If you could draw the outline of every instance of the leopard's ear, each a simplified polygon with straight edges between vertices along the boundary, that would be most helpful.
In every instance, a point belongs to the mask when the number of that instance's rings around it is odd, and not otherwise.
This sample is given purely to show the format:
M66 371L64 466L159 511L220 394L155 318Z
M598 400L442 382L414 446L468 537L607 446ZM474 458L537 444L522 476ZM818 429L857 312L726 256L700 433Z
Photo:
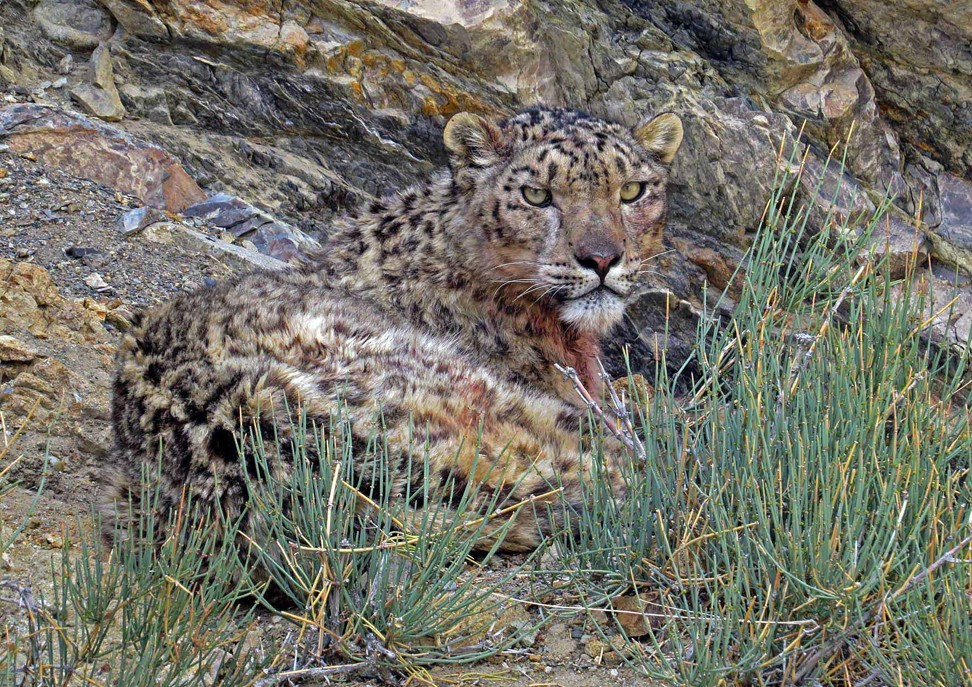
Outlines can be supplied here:
M647 151L655 155L664 164L670 164L681 144L683 139L683 127L680 118L672 113L664 113L655 117L645 120L632 130L635 137Z
M506 156L509 145L507 138L498 125L486 118L473 113L461 112L453 116L446 125L443 135L445 146L454 163L477 167L487 167L500 161Z

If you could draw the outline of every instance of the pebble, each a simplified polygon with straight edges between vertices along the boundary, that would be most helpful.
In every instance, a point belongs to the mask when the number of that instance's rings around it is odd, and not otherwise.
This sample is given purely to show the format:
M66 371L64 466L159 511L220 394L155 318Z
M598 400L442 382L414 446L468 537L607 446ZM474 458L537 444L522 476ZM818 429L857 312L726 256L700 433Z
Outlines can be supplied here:
M95 248L89 247L70 246L64 250L66 256L73 259L81 259L89 256L101 254L101 251Z
M90 274L86 277L84 279L85 284L96 291L101 292L112 289L110 285L106 283L104 279L100 274L95 272Z

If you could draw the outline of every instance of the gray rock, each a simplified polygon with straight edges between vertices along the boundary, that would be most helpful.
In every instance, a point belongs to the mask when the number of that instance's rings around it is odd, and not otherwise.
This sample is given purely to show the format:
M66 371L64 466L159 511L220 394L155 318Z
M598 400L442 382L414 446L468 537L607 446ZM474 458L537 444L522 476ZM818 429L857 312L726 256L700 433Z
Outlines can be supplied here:
M936 233L955 247L968 251L972 251L972 183L950 174L945 173L938 177L942 215L940 225L936 228ZM972 266L966 266L971 272Z
M628 370L628 361L632 372L641 373L650 379L655 379L656 366L673 372L693 358L702 314L699 308L666 289L649 288L642 291L630 300L625 320L604 345L605 366L614 377L624 376ZM698 368L690 362L675 385L679 391L687 391ZM727 300L719 304L719 312L723 315L730 314L732 302Z
M875 260L886 259L890 278L900 279L913 274L928 265L930 253L930 243L925 234L913 224L909 225L894 213L889 213L879 220L872 237L871 244L862 259L866 257Z
M288 263L270 256L216 239L191 228L183 226L181 230L184 236L200 250L214 250L226 254L250 267L256 267L269 270L279 270L288 268Z
M934 343L945 348L960 351L967 347L972 337L972 277L969 273L942 265L934 264L932 268L921 273L908 285L897 285L893 292L900 295L906 287L910 292L913 300L921 299L924 308L917 315L928 319L925 335Z
M849 143L848 166L854 175L873 184L903 192L898 143L877 109L874 90L841 29L816 3L806 0L775 0L768 2L725 2L721 0L652 0L625 0L637 14L649 18L671 36L698 52L733 86L801 122L806 120L806 130L827 149L837 142Z
M907 143L921 151L934 151L934 157L951 172L967 177L972 176L972 82L972 11L967 1L944 2L937 0L831 0L827 3L840 23L871 82L887 118Z
M275 258L284 262L289 262L318 248L320 244L300 230L275 218L238 197L223 193L219 193L184 210L183 215L189 218L201 219L213 226L223 230L222 234L229 234L235 237L241 245L248 246L262 254Z
M122 27L129 33L135 36L151 39L165 40L169 38L168 30L150 3L145 0L99 0L108 9Z
M129 211L120 216L118 222L118 230L125 236L131 236L141 231L153 223L164 221L166 217L162 212L157 209L149 207L141 207Z
M130 114L137 117L144 118L161 125L170 127L173 123L166 93L163 89L152 87L145 88L133 83L125 83L118 88L119 93L122 103Z
M53 41L75 49L93 49L112 35L111 15L95 0L42 0L34 9L34 18L45 35Z

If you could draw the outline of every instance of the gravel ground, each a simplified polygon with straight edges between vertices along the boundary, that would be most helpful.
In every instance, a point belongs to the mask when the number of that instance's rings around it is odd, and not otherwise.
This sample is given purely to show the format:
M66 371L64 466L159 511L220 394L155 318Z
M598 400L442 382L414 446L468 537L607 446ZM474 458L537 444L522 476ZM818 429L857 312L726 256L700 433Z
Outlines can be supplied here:
M178 232L147 231L125 237L118 228L118 219L126 212L139 206L139 201L87 180L72 177L10 152L0 152L0 256L13 260L34 262L46 267L64 295L82 298L87 296L115 306L120 302L136 309L167 300L178 292L195 289L212 279L220 280L242 269L241 263L212 251L200 251L198 245L182 239Z

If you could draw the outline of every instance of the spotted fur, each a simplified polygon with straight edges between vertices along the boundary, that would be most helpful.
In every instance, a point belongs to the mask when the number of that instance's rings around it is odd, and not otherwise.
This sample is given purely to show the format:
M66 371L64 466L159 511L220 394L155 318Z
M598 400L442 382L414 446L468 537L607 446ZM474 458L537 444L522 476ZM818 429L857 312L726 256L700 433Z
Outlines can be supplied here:
M272 274L260 272L182 296L144 315L120 345L113 411L117 451L127 483L161 457L163 506L172 507L189 485L197 502L217 506L226 516L246 515L246 476L253 468L251 457L238 455L234 432L254 423L268 434L297 406L322 428L345 406L353 443L361 447L377 434L386 440L394 493L420 490L426 474L438 484L474 482L482 487L482 503L497 494L510 503L543 494L559 484L568 502L577 502L589 463L579 442L579 426L587 412L554 363L575 367L594 394L601 389L594 368L601 338L618 319L646 261L658 252L667 208L665 189L668 165L681 140L681 125L673 115L663 115L632 130L576 112L538 107L499 123L469 114L456 115L445 131L451 166L430 181L379 201L340 223L323 252L296 269ZM507 550L532 549L554 526L539 509L522 509L503 545ZM631 181L645 183L638 202L621 203L618 189ZM540 208L524 200L523 186L549 192L551 204ZM428 450L429 470L407 457ZM614 259L603 276L590 265ZM362 482L374 485L379 476L361 473Z

